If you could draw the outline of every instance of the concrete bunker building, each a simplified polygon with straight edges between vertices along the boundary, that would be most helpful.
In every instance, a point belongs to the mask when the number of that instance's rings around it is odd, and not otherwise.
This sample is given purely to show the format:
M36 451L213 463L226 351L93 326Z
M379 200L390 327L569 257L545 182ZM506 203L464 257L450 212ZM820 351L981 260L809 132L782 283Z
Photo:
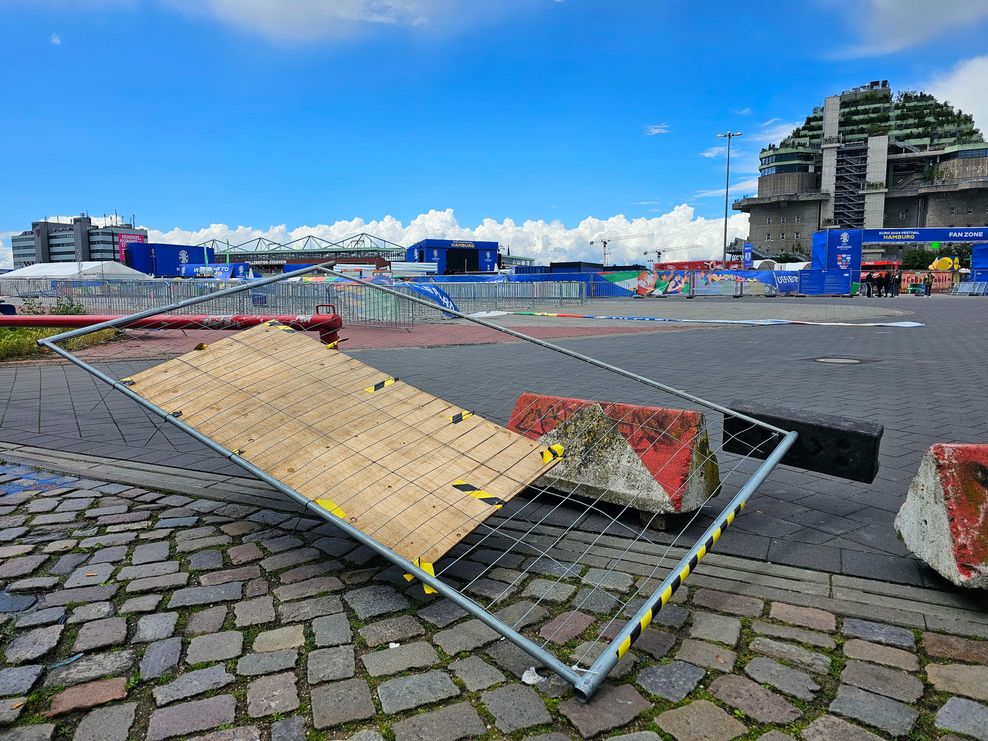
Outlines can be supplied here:
M831 96L786 138L761 150L757 196L746 196L734 201L733 209L750 214L748 239L760 254L809 256L812 232L830 228L901 228L978 226L988 223L988 145L971 117L926 93L905 91L894 95L884 79ZM865 245L865 259L898 258L901 246Z

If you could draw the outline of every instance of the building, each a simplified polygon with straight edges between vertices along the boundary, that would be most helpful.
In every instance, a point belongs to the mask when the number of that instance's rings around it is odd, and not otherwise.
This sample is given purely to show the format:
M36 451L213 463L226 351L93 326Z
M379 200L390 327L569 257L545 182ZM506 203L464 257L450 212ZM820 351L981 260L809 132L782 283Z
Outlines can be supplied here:
M429 262L437 264L437 273L441 275L475 273L489 273L496 272L499 266L499 246L497 242L487 241L424 239L406 248L406 261L422 263Z
M784 140L761 150L757 196L744 196L734 202L733 209L750 214L748 239L760 254L808 256L813 231L831 228L901 228L978 226L988 223L988 145L969 116L923 92L901 92L894 96L886 81L877 81L830 97ZM865 245L865 258L898 257L900 248L893 245Z
M123 262L126 246L132 242L147 242L147 231L126 223L101 227L93 225L92 220L86 214L72 218L70 223L50 221L32 221L31 229L11 237L14 267L18 268L37 263L111 260Z

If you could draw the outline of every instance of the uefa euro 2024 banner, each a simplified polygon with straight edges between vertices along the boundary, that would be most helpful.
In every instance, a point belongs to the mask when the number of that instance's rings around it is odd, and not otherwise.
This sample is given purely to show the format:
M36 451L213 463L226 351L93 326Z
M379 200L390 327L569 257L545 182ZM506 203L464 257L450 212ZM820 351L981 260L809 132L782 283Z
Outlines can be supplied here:
M603 277L640 296L689 295L691 290L691 275L693 295L710 296L714 295L731 296L740 294L749 295L765 295L771 292L794 293L799 291L799 273L795 271L712 270L708 271L668 270L664 271L642 271L636 275L629 273L602 273Z

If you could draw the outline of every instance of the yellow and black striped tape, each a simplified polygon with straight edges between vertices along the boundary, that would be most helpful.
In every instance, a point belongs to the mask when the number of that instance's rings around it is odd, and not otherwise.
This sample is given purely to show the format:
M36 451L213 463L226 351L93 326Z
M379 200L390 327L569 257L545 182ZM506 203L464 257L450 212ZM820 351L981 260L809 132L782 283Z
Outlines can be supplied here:
M544 465L547 464L555 460L563 457L564 451L564 446L560 444L552 444L547 448L540 451Z
M634 642L649 625L655 614L666 605L677 590L719 539L724 531L744 508L746 503L742 502L733 509L715 529L690 560L680 571L662 593L651 603L638 624L634 627L629 635L617 648L618 659L622 658Z
M451 416L451 421L453 424L457 424L474 415L474 412L461 412Z
M364 390L369 393L373 393L381 390L388 386L396 383L399 379L395 377L390 377L382 381L377 383L372 386L366 387Z
M426 562L419 558L414 561L414 564L425 572L432 576L435 576L434 566L431 562ZM422 584L425 595L436 593L436 590L426 584ZM414 580L414 576L407 573L403 575L406 581L410 582Z
M506 502L500 498L461 480L457 480L453 485L453 488L470 495L487 504L491 505L496 509L500 509Z

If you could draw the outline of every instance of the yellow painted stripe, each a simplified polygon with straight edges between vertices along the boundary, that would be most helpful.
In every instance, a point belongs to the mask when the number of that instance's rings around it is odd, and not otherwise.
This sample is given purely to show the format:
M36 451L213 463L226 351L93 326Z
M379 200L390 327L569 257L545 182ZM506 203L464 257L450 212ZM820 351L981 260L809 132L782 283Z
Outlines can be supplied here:
M547 464L558 458L562 458L564 453L564 447L560 444L554 444L541 451L543 463Z
M426 562L416 558L414 564L430 575L435 577L434 565L430 562ZM423 589L425 594L433 594L438 591L423 583ZM410 582L414 580L414 576L411 574L403 574L405 580Z
M618 658L621 659L629 649L631 645L631 638L629 634L621 644L618 648Z
M698 561L703 559L707 552L706 549L706 545L704 544L705 545L701 545L701 547L697 553L697 555Z
M653 614L650 608L643 617L641 621L641 625L642 631L648 628L653 618Z
M680 579L681 583L685 581L688 577L691 572L690 566L687 564L680 573Z
M664 607L669 601L673 593L673 590L671 586L667 586L661 596L661 603Z
M325 510L342 519L346 519L348 514L331 499L317 499L315 503Z
M376 384L372 386L366 387L364 390L368 393L373 393L382 389L397 382L398 378L387 378L387 379Z

